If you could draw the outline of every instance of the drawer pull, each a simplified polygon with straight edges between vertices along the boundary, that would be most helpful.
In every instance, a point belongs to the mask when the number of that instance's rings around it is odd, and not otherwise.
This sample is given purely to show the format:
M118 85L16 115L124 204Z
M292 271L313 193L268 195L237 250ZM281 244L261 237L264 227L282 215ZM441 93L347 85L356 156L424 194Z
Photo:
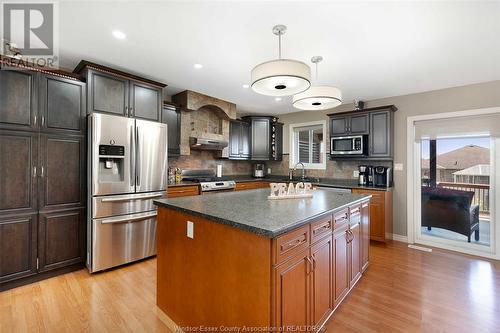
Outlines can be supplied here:
M330 225L330 221L328 221L328 223L319 227L318 227L313 230L313 234L322 233L331 229Z
M362 208L367 208L368 206L367 202L366 204L364 204L363 203Z
M282 252L284 252L296 247L304 243L305 242L305 238L302 239L298 238L294 240L287 243L282 246Z

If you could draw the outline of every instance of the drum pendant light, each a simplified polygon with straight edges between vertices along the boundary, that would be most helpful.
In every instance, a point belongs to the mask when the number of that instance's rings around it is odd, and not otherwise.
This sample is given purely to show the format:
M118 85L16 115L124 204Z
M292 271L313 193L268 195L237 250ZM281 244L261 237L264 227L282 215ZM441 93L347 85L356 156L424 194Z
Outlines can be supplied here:
M324 110L336 107L342 103L342 97L341 92L338 88L331 86L327 86L313 85L306 91L293 96L293 107L303 110ZM318 63L324 59L320 56L314 56L310 61L316 65L316 82L318 82Z
M279 59L262 63L254 67L251 72L251 86L254 91L260 94L271 96L288 96L302 92L306 90L310 87L310 69L308 65L302 62L295 60L281 58L281 37L286 31L286 26L282 25L276 25L273 29L273 33L278 36L279 42Z

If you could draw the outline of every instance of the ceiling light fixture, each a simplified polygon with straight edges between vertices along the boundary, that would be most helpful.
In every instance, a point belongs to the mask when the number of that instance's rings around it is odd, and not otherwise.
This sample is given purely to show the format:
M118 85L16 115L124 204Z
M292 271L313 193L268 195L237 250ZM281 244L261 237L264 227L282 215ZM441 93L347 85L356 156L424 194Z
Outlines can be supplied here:
M283 99L280 97L275 97L275 101L280 101Z
M117 39L123 40L126 39L126 34L124 32L117 30L113 30L112 33L113 36Z
M293 107L304 110L324 110L336 107L342 103L342 96L341 91L337 87L329 86L313 85L306 91L293 96ZM318 83L318 63L324 59L320 56L314 56L310 61L316 65L316 83Z
M203 68L203 65L198 63L197 63L192 66L196 69L200 69Z
M254 67L251 72L252 88L257 93L270 96L288 96L302 92L308 89L311 85L310 78L310 69L308 65L302 62L295 60L281 58L281 37L286 31L286 26L282 25L277 25L273 27L273 33L278 36L279 42L279 58L277 59L262 63Z

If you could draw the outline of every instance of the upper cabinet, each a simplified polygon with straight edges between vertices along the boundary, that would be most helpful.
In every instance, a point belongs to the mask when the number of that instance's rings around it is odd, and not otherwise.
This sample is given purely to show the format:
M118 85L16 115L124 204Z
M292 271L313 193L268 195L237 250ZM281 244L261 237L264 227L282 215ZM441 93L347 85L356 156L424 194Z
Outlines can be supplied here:
M176 106L169 104L164 104L162 109L162 113L161 122L167 124L168 140L168 157L180 155L181 115L181 111Z
M250 159L251 153L250 149L251 143L251 127L250 123L243 121L239 121L235 120L230 122L229 136L229 159L239 159L241 160Z
M0 70L0 124L1 128L16 129L23 129L28 130L36 128L37 124L36 103L36 80L37 74L33 72L14 70Z
M82 61L73 72L81 74L86 77L88 89L87 99L88 107L88 113L97 112L107 113L137 118L154 121L161 121L162 115L162 90L166 85L161 83L140 77L86 61Z
M249 125L249 127L238 127L234 122L233 127L234 131L243 131L239 139L243 141L243 150L245 153L248 146L250 149L248 156L244 154L238 153L239 157L232 156L231 152L237 154L236 145L232 145L232 141L236 142L236 134L232 135L230 133L230 158L239 159L248 159L262 161L269 160L278 161L282 161L283 128L283 124L277 122L277 118L268 116L248 116L243 118ZM248 145L247 142L247 138L250 138Z
M393 159L394 141L394 112L398 109L393 105L369 108L360 111L355 111L333 114L329 114L330 120L330 137L338 137L354 135L362 135L366 137L368 143L367 156L363 156L339 157L342 158L354 158L389 159Z
M358 135L368 134L369 130L369 115L365 113L365 114L334 116L330 117L330 122L331 136L338 136L349 135L353 134Z

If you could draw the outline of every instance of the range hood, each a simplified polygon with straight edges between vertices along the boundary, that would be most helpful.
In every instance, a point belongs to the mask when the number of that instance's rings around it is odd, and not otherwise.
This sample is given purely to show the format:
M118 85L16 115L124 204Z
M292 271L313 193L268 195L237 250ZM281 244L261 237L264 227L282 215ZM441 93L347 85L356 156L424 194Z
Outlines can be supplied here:
M228 142L226 141L211 139L207 139L194 137L190 137L190 145L191 149L206 150L221 150L228 146Z

